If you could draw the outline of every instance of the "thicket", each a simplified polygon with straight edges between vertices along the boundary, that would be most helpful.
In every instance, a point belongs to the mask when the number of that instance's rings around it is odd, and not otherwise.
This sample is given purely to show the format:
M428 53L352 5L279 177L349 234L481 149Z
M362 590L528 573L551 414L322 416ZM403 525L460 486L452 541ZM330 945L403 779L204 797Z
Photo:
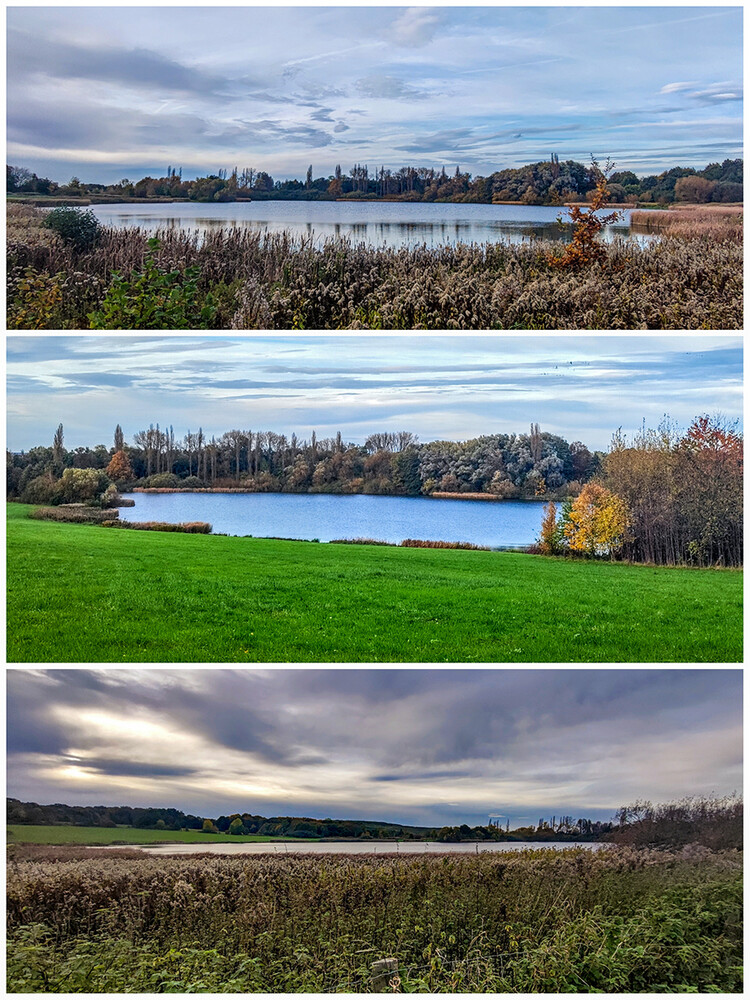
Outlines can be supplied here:
M516 855L358 856L277 856L176 859L93 858L87 861L13 862L8 871L8 989L13 992L373 992L372 962L385 957L396 959L390 987L395 992L726 992L742 990L742 912L741 863L735 852L674 854L610 847L603 850L532 851Z
M653 804L646 800L639 800L618 810L616 824L604 839L620 844L637 847L678 848L691 844L699 844L714 850L735 849L741 850L743 846L743 802L740 796L734 794L721 797L688 797L674 802Z
M618 431L607 455L603 458L597 482L588 482L576 498L564 501L559 517L555 503L546 505L537 549L544 554L569 553L668 565L682 564L737 567L743 563L743 439L732 422L705 415L696 418L687 431L681 432L666 418L657 430L645 429L629 441Z
M666 235L646 246L622 238L608 244L573 271L550 262L559 255L556 243L541 241L516 245L501 243L391 249L331 239L318 246L312 239L234 229L212 231L202 235L181 230L159 231L157 247L148 248L153 235L138 229L103 229L94 250L80 251L26 224L16 226L11 215L8 228L7 323L13 329L163 328L288 329L737 329L742 326L742 243L733 225L722 235Z

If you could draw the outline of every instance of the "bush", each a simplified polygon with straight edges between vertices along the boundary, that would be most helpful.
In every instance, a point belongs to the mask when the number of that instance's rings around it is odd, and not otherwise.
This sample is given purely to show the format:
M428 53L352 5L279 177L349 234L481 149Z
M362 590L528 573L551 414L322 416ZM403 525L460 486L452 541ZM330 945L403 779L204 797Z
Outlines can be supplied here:
M158 265L156 258L160 240L154 237L148 240L148 247L142 271L135 271L127 278L115 270L100 309L88 315L92 329L164 329L168 330L209 328L213 326L216 308L212 294L201 294L198 290L198 281L201 271L199 266L186 267L183 271L176 269L168 271Z
M138 530L187 533L198 533L207 534L211 533L212 525L206 522L194 522L176 523L152 521L148 522L112 521L105 520L101 523L106 527L114 527Z
M204 482L196 476L190 475L180 482L178 481L177 485L187 489L200 489L204 487Z
M452 542L429 540L409 539L405 539L399 544L403 547L413 547L439 549L455 549L478 550L490 551L490 547L478 545L466 542Z
M20 497L21 503L32 504L49 504L55 501L57 483L47 475L43 475L35 478L30 481L23 490Z
M106 474L102 470L69 468L64 470L61 480L59 481L57 493L60 503L86 503L101 502L101 496L109 485L109 480Z
M70 523L83 523L96 524L109 523L118 524L112 519L119 518L118 511L107 510L81 505L61 505L54 507L41 507L30 512L29 516L34 519L47 520Z
M180 486L180 481L178 476L172 473L158 473L147 478L142 485L148 488L175 488Z
M60 207L52 210L45 216L42 225L58 234L66 244L73 246L78 251L91 249L95 244L99 235L99 224L92 210L84 211L71 207Z

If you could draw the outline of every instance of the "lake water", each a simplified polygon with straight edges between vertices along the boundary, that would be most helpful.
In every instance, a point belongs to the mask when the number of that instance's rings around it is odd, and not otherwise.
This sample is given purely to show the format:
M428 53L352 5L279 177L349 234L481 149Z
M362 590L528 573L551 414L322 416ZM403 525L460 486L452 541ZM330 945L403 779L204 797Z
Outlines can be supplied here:
M529 545L538 538L544 507L540 502L457 500L359 495L344 496L321 494L214 494L192 493L158 494L133 493L125 495L135 501L135 507L120 508L120 519L131 521L162 521L169 522L206 521L212 524L214 533L329 541L333 539L363 537L397 543L407 538L466 542L493 547L512 547Z
M515 852L531 849L549 848L560 849L579 847L595 850L605 846L599 843L552 842L548 843L532 842L441 843L413 841L393 842L358 841L339 842L233 843L208 844L188 843L144 846L139 845L133 848L152 855L186 855L204 853L228 855L286 854L300 852L308 854L328 855L335 854L430 854L453 853Z
M286 230L298 236L309 236L319 242L331 237L344 237L371 245L396 247L421 245L436 246L455 243L520 242L534 238L569 240L573 226L559 227L557 216L567 217L565 208L515 205L357 202L258 201L225 203L171 203L94 205L91 209L103 224L118 227L142 227L151 231L173 227L203 232L221 227L239 227L272 233ZM604 240L630 235L630 212L626 210L616 225L605 227ZM653 236L636 235L638 242L648 242Z

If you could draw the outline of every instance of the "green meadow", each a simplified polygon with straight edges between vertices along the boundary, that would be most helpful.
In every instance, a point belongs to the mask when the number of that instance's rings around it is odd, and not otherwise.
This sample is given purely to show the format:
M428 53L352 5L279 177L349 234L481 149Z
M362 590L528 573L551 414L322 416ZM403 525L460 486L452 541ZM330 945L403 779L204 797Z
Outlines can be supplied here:
M225 833L209 834L196 830L183 830L177 831L124 827L105 828L68 825L38 825L12 824L7 826L9 843L56 845L76 844L89 846L102 845L135 845L177 843L203 843L207 844L247 842L264 843L280 839L274 837L255 835L244 835L240 838ZM295 838L285 837L285 842L293 842ZM307 841L318 838L306 838Z
M265 539L129 531L28 519L29 506L8 504L7 655L9 662L225 662L739 662L742 657L742 572L647 566L550 558L519 553L322 544Z

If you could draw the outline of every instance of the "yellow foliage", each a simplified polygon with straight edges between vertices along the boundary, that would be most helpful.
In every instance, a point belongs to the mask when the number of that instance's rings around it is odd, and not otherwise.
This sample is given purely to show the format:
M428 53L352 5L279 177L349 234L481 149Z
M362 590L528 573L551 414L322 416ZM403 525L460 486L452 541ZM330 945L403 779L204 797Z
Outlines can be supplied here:
M626 537L630 519L629 508L623 499L597 483L587 483L569 509L563 529L565 542L572 551L593 555L613 555L621 549Z

